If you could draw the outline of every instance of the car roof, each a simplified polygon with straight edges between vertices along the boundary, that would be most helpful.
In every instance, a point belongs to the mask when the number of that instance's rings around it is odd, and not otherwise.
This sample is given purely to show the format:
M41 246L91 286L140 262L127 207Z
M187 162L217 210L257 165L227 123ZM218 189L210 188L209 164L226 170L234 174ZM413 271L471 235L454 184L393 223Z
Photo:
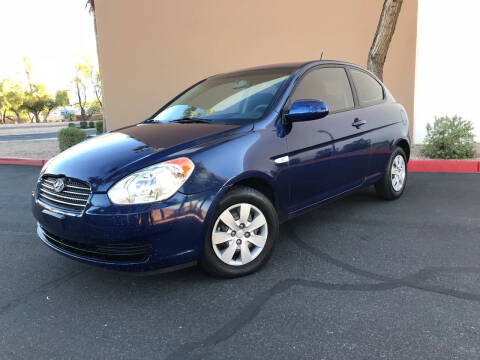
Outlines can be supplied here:
M247 68L225 73L218 74L211 77L216 77L231 76L243 74L250 72L260 71L264 70L265 71L286 71L292 73L303 68L309 68L317 65L328 64L347 65L362 68L361 66L351 63L343 61L333 60L313 60L311 61L293 62L274 64L265 65Z

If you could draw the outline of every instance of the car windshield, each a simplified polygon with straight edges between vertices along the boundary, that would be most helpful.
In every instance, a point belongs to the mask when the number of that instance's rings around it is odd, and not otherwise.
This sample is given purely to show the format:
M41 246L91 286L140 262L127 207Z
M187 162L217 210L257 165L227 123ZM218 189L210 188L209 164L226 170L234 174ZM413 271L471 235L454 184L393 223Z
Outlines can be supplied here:
M203 123L226 124L236 124L240 125L250 123L262 118L282 86L291 73L291 69L257 70L228 75L223 75L207 79L192 88L179 97L168 106L155 114L148 122L171 123Z

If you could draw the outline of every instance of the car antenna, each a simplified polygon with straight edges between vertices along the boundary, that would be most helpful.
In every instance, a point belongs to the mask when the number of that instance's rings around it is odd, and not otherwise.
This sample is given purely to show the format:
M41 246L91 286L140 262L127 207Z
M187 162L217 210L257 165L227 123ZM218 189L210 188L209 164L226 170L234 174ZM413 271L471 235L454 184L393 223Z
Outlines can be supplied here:
M321 61L323 57L323 50L322 50L320 58Z

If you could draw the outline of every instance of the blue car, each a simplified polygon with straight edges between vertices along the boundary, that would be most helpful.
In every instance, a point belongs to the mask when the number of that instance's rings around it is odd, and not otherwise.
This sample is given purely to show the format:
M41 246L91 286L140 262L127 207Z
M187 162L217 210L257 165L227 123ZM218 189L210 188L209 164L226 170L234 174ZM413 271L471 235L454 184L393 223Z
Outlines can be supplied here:
M142 271L176 268L198 263L210 274L226 277L242 276L258 270L271 256L279 230L279 224L308 210L367 186L374 185L379 197L390 200L399 198L405 189L410 148L406 111L373 74L356 65L334 60L264 66L210 77L195 84L169 102L145 121L92 138L68 149L52 159L42 169L33 194L33 213L37 221L37 233L44 243L61 254L85 262L119 270Z

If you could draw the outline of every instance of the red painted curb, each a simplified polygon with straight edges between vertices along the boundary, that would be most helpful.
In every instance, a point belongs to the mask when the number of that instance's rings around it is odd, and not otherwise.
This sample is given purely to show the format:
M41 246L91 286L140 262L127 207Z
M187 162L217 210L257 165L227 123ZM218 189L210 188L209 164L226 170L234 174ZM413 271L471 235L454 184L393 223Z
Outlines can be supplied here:
M472 160L410 160L408 164L408 168L409 172L435 172L458 173L480 173L480 161Z
M13 165L21 165L38 166L42 166L49 160L41 160L26 158L0 158L0 165L8 165L6 164Z

